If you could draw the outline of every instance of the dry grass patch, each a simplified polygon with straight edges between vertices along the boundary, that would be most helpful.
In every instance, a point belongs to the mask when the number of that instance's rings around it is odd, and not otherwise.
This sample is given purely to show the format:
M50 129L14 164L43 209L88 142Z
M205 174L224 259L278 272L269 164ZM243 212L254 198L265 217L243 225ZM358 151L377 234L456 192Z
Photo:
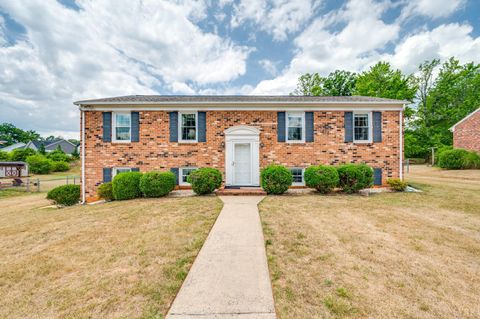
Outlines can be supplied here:
M336 196L322 196L268 197L261 203L260 208L267 246L267 252L277 310L280 318L480 318L480 308L478 293L480 289L480 171L460 172L448 172L422 167L413 167L407 179L424 189L425 193L390 193L368 197L340 195Z
M52 318L162 318L173 299L203 243L221 208L221 201L215 197L202 197L151 199L117 202L92 206L78 206L62 209L40 209L48 203L42 194L1 199L0 205L0 318L44 317Z

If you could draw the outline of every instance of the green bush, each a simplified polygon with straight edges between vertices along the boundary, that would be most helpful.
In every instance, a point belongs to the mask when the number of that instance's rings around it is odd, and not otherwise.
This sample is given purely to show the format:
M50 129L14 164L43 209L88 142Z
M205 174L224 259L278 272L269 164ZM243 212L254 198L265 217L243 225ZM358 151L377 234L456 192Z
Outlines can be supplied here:
M27 157L31 156L36 155L36 152L33 150L29 148L25 148L27 149L17 149L13 150L10 154L10 160L13 161L26 161Z
M213 193L212 192L216 189L220 187L222 182L222 175L220 171L216 169L212 168L201 168L191 172L188 176L188 181L191 185L194 192L200 195Z
M112 182L107 182L102 184L98 187L97 192L99 197L108 201L110 201L114 199L113 192Z
M448 150L443 152L439 154L438 159L438 164L441 168L448 169L463 169L465 165L465 160L469 152L463 149L451 149L453 150Z
M0 150L0 161L8 161L10 157L9 158L9 153L5 152Z
M365 164L346 164L338 167L337 169L339 176L339 185L342 190L347 193L353 193L357 192L362 189L369 187L373 185L373 169Z
M139 186L142 193L147 197L159 197L164 196L171 192L175 187L175 182L176 176L171 172L147 172L141 177Z
M64 172L69 170L70 168L69 164L67 162L59 161L53 161L52 164L52 171L55 172Z
M281 165L270 165L261 170L261 185L264 190L269 194L281 194L287 191L291 185L293 181L292 174L290 170L285 167Z
M397 178L391 178L387 180L387 184L393 189L397 191L405 191L408 185L407 183Z
M53 200L56 204L60 205L69 206L76 204L80 201L80 185L64 185L55 188L51 190L47 194L47 199Z
M28 163L29 167L29 171L30 173L39 174L48 174L52 171L53 167L52 161L51 161L44 156L42 155L33 155L26 158L26 162Z
M304 175L305 181L307 186L316 189L321 193L325 194L330 192L338 185L339 181L339 176L336 168L332 166L322 165L317 166L311 166L306 169Z
M465 155L464 160L464 168L467 169L476 169L480 168L480 156L477 152L473 151L469 151L468 154Z
M125 200L137 198L141 197L140 184L140 180L143 174L139 172L123 172L125 173L118 174L114 177L113 182L113 195L116 200Z
M69 159L68 155L64 153L61 149L57 149L53 151L46 154L48 155L45 156L51 160L57 162L65 162L69 161Z

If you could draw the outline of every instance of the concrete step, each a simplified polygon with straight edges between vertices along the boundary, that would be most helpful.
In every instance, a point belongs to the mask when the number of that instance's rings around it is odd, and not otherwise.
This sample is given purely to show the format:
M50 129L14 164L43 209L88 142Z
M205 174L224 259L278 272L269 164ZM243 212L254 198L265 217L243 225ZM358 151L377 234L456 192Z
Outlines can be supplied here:
M216 191L216 195L221 196L262 196L266 195L266 192L262 189L258 187L241 187L239 188L226 188L220 189Z

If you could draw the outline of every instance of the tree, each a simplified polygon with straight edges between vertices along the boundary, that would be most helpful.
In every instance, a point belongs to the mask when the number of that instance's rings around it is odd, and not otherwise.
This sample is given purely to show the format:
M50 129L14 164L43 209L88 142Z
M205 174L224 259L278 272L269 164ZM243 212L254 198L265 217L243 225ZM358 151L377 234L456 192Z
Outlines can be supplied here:
M5 146L11 145L20 142L26 143L31 140L36 140L41 136L36 132L32 130L25 131L17 127L10 123L4 123L0 125L0 140L6 141Z
M78 152L78 148L77 146L71 154L71 156L75 159L79 159L80 157L79 150Z
M297 88L293 93L295 95L320 96L351 96L355 87L356 78L356 74L348 71L340 70L336 70L328 75L327 77L322 77L317 73L311 74L307 73L299 77Z
M17 149L13 150L10 154L10 160L13 161L25 161L28 156L36 155L36 153L33 149L27 148L23 149Z
M44 143L40 143L39 149L38 151L41 155L45 155L46 153L45 147Z
M412 75L405 76L400 70L393 70L388 62L379 62L372 67L358 76L355 87L355 95L370 96L402 100L413 102L418 88L415 77Z
M296 88L291 94L295 95L310 96L317 95L313 93L317 91L321 84L321 78L319 74L317 73L309 74L311 73L307 73L305 74L300 76L298 80L297 86Z

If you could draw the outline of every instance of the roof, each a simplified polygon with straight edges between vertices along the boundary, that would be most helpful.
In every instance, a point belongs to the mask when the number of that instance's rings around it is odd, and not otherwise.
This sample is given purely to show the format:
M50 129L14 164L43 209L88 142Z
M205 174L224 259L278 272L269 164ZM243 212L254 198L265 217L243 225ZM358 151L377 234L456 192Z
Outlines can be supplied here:
M24 162L18 161L0 161L0 166L25 166L28 165Z
M453 132L454 131L456 126L463 122L475 114L480 111L480 107L478 108L477 109L466 116L461 120L451 127L449 130Z
M250 103L254 104L293 103L334 104L406 104L411 103L408 101L364 96L315 96L269 95L200 95L129 95L125 96L103 98L77 101L73 103L80 106L85 105L120 104L208 104L239 103L246 104Z
M0 148L1 151L5 151L7 152L20 148L24 148L26 144L22 142L19 142L2 148Z

